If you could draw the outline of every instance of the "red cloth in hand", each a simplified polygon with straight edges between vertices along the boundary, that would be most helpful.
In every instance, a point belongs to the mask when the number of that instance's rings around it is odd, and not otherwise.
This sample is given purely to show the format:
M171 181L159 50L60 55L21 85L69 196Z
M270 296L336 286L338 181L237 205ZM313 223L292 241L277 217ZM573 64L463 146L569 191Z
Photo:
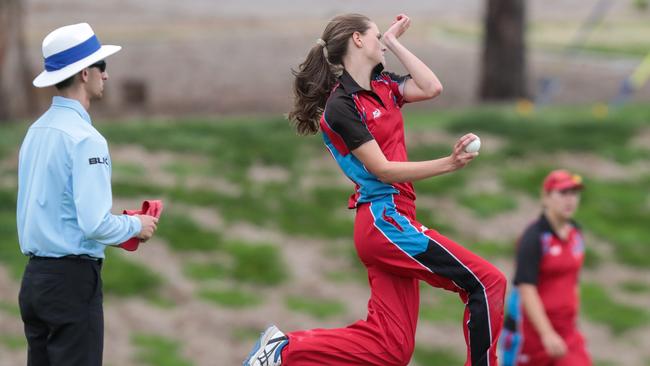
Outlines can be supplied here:
M129 215L146 215L153 216L159 218L163 210L163 204L161 200L144 200L142 206L141 210L124 210L123 213ZM119 247L128 251L136 251L141 241L138 237L132 237L132 238L118 245Z

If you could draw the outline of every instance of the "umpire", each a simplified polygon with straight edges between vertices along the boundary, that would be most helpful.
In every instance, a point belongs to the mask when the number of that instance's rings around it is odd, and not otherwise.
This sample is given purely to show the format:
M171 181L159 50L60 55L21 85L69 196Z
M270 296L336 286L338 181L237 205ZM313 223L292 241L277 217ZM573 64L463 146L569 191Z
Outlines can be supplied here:
M45 70L32 81L35 87L56 86L57 94L53 99L51 107L30 127L20 148L18 175L17 227L21 251L30 258L25 269L19 296L20 309L28 345L28 366L93 366L102 364L103 340L103 318L101 269L106 246L120 243L132 237L146 241L153 235L157 224L157 218L143 215L138 216L112 215L111 170L111 163L106 140L93 126L88 111L91 101L102 98L104 84L108 77L105 58L119 51L120 46L102 46L89 25L82 23L56 29L44 39L42 48Z

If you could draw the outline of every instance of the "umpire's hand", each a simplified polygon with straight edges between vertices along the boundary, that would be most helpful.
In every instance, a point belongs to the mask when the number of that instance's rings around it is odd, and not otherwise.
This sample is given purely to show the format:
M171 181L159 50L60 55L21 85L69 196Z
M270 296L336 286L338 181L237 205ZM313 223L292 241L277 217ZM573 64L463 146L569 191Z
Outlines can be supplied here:
M146 215L135 215L140 219L142 228L137 237L143 242L148 240L152 237L154 233L157 228L158 218L152 216Z

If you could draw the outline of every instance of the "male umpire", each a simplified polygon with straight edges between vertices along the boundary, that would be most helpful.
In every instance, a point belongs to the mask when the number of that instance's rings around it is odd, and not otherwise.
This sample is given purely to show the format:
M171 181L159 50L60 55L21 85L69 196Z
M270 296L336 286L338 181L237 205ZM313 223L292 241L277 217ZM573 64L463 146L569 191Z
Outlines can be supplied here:
M111 179L111 165L106 139L93 127L88 111L91 101L102 98L104 82L108 79L105 58L119 51L120 46L102 46L89 25L82 23L56 29L44 39L42 47L45 69L32 83L37 87L56 86L57 92L49 109L29 128L20 150L18 176L17 224L21 251L30 258L24 272L19 297L20 310L28 343L28 366L93 366L102 364L103 340L103 320L101 268L106 246L120 243L132 237L148 240L156 229L157 219L151 216L112 215L110 211L112 204Z

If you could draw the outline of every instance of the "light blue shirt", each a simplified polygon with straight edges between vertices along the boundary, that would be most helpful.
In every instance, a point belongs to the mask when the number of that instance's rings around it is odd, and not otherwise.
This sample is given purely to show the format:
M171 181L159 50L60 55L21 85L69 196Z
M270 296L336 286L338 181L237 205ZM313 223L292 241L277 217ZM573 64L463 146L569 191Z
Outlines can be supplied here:
M93 127L89 114L78 101L62 97L54 97L51 108L30 127L20 149L18 172L17 226L21 252L27 255L50 257L85 254L103 259L106 245L116 245L140 233L141 223L137 217L124 215L112 215L111 163L106 139Z

